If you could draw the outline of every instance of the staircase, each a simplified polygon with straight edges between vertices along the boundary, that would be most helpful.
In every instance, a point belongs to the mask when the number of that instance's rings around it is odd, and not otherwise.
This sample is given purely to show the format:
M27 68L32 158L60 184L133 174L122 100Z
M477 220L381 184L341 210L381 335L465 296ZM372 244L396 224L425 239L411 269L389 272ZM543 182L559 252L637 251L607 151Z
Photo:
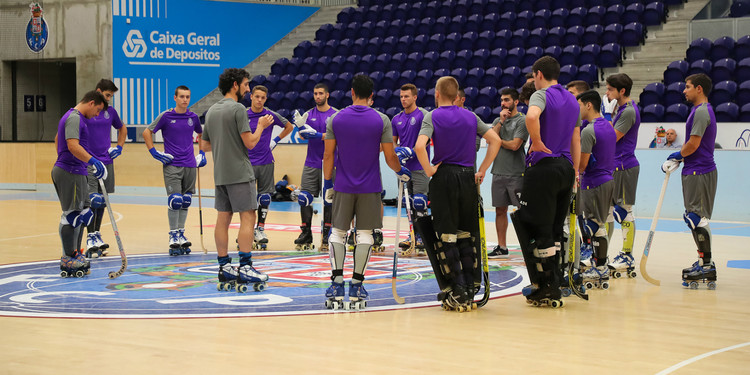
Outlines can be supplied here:
M275 44L248 65L244 67L249 73L251 78L256 75L266 75L270 74L271 66L279 59L284 57L291 58L295 47L304 40L314 40L316 31L324 24L328 23L335 24L338 13L351 5L343 6L330 6L322 7L315 13ZM203 113L212 105L218 101L223 97L217 87L210 93L195 103L189 110L199 115Z
M679 6L670 7L668 21L660 26L649 26L647 39L644 45L637 47L627 47L626 52L626 58L623 62L623 66L616 68L608 68L604 73L605 78L611 74L620 73L625 73L634 81L630 96L637 101L640 94L646 85L655 82L661 82L663 78L663 73L670 62L684 59L686 50L690 42L687 40L689 23L710 0L691 0ZM601 82L602 87L606 87L606 82Z

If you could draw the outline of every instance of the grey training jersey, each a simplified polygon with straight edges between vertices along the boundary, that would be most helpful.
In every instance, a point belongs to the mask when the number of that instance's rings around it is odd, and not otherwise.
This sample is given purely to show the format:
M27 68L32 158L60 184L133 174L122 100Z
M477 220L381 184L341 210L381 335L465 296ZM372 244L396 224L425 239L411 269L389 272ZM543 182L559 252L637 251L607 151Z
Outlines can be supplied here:
M214 165L214 179L216 185L226 185L253 181L255 178L250 160L248 156L248 151L241 138L242 133L251 131L249 125L247 114L244 106L233 99L225 98L210 107L207 113L202 139L211 142Z
M499 133L500 138L505 141L511 141L517 138L522 139L522 143L518 149L514 151L501 147L494 161L491 171L494 175L517 176L521 176L525 170L525 144L528 140L529 136L525 123L525 116L522 112L515 115L509 118L502 124ZM500 117L493 122L493 127L500 123Z

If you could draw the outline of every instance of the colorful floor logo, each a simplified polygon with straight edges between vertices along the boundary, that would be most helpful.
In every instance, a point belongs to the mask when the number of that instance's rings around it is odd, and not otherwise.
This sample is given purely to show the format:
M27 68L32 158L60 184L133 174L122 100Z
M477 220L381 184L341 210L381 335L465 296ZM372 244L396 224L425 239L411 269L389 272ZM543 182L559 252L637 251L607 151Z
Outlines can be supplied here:
M91 274L83 278L59 278L59 261L48 261L0 266L0 316L114 318L165 318L261 316L334 313L324 308L324 290L329 285L330 267L328 254L287 252L262 252L254 257L255 267L270 275L266 291L242 293L217 291L217 266L215 254L197 254L175 257L164 255L142 255L130 257L128 271L122 276L113 280L108 279L107 273L119 267L119 257L100 258L92 261ZM367 311L375 311L440 305L435 300L437 285L427 258L399 258L398 294L406 299L406 304L400 306L393 300L391 290L392 256L371 256L367 272L366 286L370 294ZM525 284L526 272L514 259L504 263L491 262L491 297L496 298L518 293ZM347 267L351 269L351 258L347 258Z

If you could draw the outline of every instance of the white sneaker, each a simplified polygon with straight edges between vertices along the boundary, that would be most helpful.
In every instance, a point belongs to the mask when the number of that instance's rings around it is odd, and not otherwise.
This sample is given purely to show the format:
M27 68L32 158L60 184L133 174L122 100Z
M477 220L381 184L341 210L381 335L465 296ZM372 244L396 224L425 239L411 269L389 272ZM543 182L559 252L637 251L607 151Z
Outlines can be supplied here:
M87 246L87 251L96 251L99 247L99 245L95 234L90 232L87 236L87 242L86 240Z
M179 231L177 230L170 230L169 233L169 244L170 248L181 248L179 236Z
M634 263L634 259L631 253L626 253L622 252L616 256L613 261L610 265L611 268L617 270L625 270L632 267Z
M180 247L187 248L185 247L190 247L192 244L184 235L185 228L182 228L178 230L178 238L180 246Z

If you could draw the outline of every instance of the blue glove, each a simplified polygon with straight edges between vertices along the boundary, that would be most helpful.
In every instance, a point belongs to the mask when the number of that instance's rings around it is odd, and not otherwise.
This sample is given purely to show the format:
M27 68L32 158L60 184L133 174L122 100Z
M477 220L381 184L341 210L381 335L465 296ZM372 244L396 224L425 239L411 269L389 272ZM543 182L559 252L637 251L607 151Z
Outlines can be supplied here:
M300 136L304 139L309 140L317 140L322 139L323 135L323 133L319 132L299 132Z
M161 162L165 165L171 164L174 158L173 156L167 153L164 153L159 151L152 147L149 151L153 157L157 160Z
M102 180L107 178L107 170L103 163L94 157L91 157L88 162L88 164L94 167L94 174L95 178Z
M408 182L411 178L411 172L406 168L402 166L401 170L398 172L397 173L399 179L404 182Z
M685 158L681 155L681 151L678 151L673 153L668 156L667 160L676 160L681 161Z
M272 141L270 144L270 150L273 151L276 146L281 139L279 136L276 136Z
M326 180L324 180L323 193L324 203L327 207L328 206L332 205L334 189L333 191L333 181L329 179Z
M414 152L411 148L407 147L395 147L395 152L400 161L401 164L403 164L407 161L414 157Z
M198 168L205 166L207 163L205 152L201 150L198 155L195 156L196 164Z
M108 150L109 155L111 159L114 159L121 155L122 151L122 146L118 145L114 147L110 147Z

